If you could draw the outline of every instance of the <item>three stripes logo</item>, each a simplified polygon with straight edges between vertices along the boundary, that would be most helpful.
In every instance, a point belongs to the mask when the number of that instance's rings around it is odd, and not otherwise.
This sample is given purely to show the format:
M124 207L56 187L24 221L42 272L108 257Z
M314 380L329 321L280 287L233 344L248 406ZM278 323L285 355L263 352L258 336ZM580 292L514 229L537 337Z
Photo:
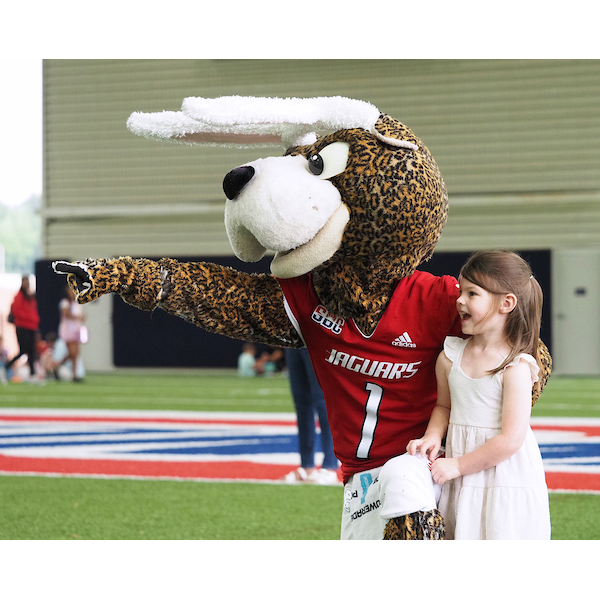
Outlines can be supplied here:
M399 347L406 348L416 348L416 344L412 340L407 332L405 332L392 341L392 345Z

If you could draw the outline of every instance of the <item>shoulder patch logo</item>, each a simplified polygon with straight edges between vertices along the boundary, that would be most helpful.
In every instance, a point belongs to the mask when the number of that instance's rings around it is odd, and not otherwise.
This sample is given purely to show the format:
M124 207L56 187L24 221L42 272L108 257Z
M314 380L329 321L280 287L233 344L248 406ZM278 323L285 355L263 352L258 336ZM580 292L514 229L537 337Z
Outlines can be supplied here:
M396 338L391 344L398 347L409 348L417 348L416 344L412 340L407 332L406 332Z
M327 329L331 330L334 334L339 335L342 331L345 320L336 316L331 313L322 305L318 305L314 310L311 316L312 320L319 324Z

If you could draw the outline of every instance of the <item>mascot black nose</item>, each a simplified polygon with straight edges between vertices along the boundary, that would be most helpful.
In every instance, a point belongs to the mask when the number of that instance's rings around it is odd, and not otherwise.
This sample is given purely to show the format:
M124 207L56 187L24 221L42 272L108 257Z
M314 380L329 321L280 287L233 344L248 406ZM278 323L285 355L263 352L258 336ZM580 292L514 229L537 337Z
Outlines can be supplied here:
M255 169L250 166L243 166L232 169L225 177L223 183L223 187L226 197L230 200L234 200L238 195L247 183L251 180L255 173Z

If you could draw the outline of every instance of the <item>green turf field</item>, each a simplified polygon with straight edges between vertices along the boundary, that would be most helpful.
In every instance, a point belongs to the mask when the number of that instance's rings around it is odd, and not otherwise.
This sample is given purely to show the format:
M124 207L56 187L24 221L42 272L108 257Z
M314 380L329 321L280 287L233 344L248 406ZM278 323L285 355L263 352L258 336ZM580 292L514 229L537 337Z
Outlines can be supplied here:
M262 484L90 479L0 476L0 540L131 539L220 539L253 540L270 539L317 540L338 539L343 488ZM288 382L285 378L241 380L232 373L197 372L158 373L139 371L105 375L89 375L84 383L49 382L44 386L16 384L0 387L0 407L71 408L163 410L293 412ZM537 416L600 417L600 379L556 378L551 379L533 413ZM570 494L550 494L553 539L600 539L600 495Z
M280 376L268 378L238 378L233 370L225 372L177 371L165 374L142 370L111 375L100 374L87 376L83 384L49 381L43 386L27 384L11 384L0 388L0 406L31 407L161 410L270 412L294 412L288 380Z

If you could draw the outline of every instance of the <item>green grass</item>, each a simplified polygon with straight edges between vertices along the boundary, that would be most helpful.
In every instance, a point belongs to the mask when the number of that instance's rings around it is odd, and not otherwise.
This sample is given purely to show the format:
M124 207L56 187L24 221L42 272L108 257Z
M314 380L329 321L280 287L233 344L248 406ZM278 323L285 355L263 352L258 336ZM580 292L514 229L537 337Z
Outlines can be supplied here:
M242 379L237 377L234 371L188 371L162 372L127 371L114 374L92 374L80 385L64 382L49 381L43 386L12 383L0 389L0 406L11 407L31 407L168 410L267 412L292 412L293 407L288 380L284 377ZM533 409L533 416L600 417L600 378L573 378L553 377L549 381L540 399Z
M279 375L269 378L240 378L230 371L223 372L179 371L171 373L157 373L136 371L114 374L98 374L88 375L83 384L49 381L43 386L20 383L12 383L0 388L0 407L72 408L209 411L276 412L294 412L288 379Z
M87 479L6 476L0 479L0 539L67 540L71 539L96 540L312 540L339 539L340 519L343 491L342 487L318 487L259 484Z
M570 417L600 417L600 378L551 377L539 400L533 408L532 415L537 416Z
M7 540L306 540L338 540L343 489L338 487L292 486L261 484L85 479L41 477L17 477L7 476L0 479L0 539ZM553 540L600 539L600 495L550 494Z
M553 540L600 540L600 521L597 516L600 512L600 495L588 494L550 494L550 508Z
M2 476L0 480L0 539L9 540L143 540L150 539L305 540L338 540L343 488L258 484L63 478L59 477ZM288 380L283 378L241 380L232 372L186 372L160 373L142 371L89 375L82 385L49 381L47 385L11 384L0 388L0 407L74 408L215 411L293 412ZM600 417L600 379L553 377L533 412L534 416ZM600 511L600 495L572 494L550 494L553 539L600 539L600 523L595 517Z

